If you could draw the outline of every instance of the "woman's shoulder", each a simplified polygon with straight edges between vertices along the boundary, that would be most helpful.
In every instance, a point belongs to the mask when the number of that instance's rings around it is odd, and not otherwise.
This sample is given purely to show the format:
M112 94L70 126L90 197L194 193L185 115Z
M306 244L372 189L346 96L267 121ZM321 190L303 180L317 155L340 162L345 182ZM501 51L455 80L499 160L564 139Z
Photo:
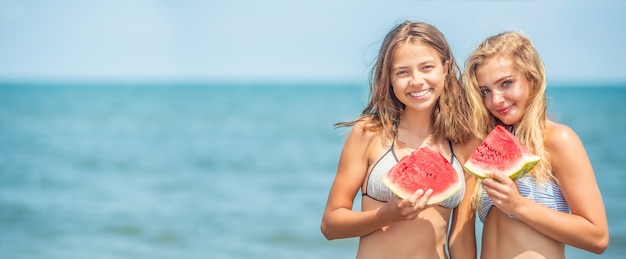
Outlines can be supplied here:
M578 137L576 133L573 129L568 126L564 124L560 124L556 122L548 120L545 127L544 132L544 138L549 141L556 140L556 141L567 140L573 137Z
M360 154L370 159L378 154L381 148L382 143L385 143L384 139L384 135L380 127L374 127L371 120L367 118L356 120L351 129L344 145L344 151L348 154Z
M553 121L547 121L544 131L544 143L546 147L550 150L556 150L567 149L569 145L571 145L580 142L580 140L577 134L573 129L566 125L557 123Z
M371 116L366 116L360 118L356 120L352 127L350 131L350 136L355 137L362 140L371 140L377 137L380 137L382 132L381 128L376 123Z
M474 151L482 142L482 140L476 137L472 136L468 139L468 140L462 143L453 143L453 147L456 155L460 160L464 162L465 161L471 156Z

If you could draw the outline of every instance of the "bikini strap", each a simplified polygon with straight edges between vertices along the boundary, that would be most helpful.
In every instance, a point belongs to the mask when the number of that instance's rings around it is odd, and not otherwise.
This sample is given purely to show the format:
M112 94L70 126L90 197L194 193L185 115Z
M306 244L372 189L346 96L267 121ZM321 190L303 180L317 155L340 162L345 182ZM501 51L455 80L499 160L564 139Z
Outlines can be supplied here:
M451 157L450 161L454 161L453 160L455 156L452 143L449 139L448 141L451 152Z

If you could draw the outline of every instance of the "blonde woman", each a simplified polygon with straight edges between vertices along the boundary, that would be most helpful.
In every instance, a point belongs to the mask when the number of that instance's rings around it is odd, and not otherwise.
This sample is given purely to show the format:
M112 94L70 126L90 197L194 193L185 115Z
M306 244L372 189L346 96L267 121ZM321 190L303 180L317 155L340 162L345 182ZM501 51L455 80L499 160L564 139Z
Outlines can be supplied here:
M510 258L565 258L564 246L569 245L596 253L603 253L607 247L609 238L607 218L600 191L597 185L592 166L581 141L576 133L567 126L547 119L546 90L546 74L541 58L528 38L518 32L505 32L488 38L480 44L467 60L464 75L467 93L473 114L475 135L482 139L497 125L503 125L516 135L532 152L540 156L542 160L532 172L515 182L503 175L495 173L478 185L476 209L483 224L481 258L505 259Z

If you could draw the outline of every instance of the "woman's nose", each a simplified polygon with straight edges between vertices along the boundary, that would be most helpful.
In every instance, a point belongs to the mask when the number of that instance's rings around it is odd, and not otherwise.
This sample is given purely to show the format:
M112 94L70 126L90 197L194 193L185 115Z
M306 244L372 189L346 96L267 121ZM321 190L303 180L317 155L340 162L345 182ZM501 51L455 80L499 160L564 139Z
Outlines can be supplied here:
M503 101L504 100L503 93L498 91L493 91L491 94L491 98L493 103L498 103Z
M420 85L424 83L424 77L422 75L418 74L414 74L411 78L410 83L412 85Z

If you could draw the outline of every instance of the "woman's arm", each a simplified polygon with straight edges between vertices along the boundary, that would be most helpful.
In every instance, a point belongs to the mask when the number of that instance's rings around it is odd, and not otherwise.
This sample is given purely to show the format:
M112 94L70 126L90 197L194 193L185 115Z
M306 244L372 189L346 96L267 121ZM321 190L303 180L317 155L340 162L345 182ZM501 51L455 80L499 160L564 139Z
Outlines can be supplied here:
M551 238L563 243L598 254L602 253L607 249L609 239L607 219L600 191L597 185L592 167L583 145L576 133L567 126L551 123L547 129L544 140L551 164L561 190L571 210L571 214L561 212L548 208L512 192L505 198L500 200L496 197L494 203L504 211L508 211L537 231ZM495 176L498 181L505 183L509 190L516 187L512 181L503 175Z
M472 197L476 184L476 179L472 174L465 172L465 194L459 206L453 210L453 214L451 223L451 227L448 239L450 258L467 258L471 259L476 258L477 254L475 228L475 215L472 203ZM475 149L481 142L479 139L472 139L470 142L455 149L461 164L464 164L471 155Z
M365 121L361 121L354 125L344 145L341 155L337 172L331 187L321 223L321 231L328 240L334 239L363 236L373 232L396 221L416 218L420 211L424 209L431 192L420 192L419 190L410 197L404 200L395 196L378 209L366 211L354 211L352 207L355 197L363 184L369 164L371 150L375 149L374 145L379 145L380 134L364 130Z
M476 247L475 224L475 220L474 211L472 207L471 197L476 183L474 176L468 173L465 173L466 177L466 188L465 195L459 206L453 210L451 225L448 241L449 246L450 258L476 258L477 251Z
M352 206L355 198L365 178L368 165L368 147L372 141L373 134L363 129L364 122L362 121L354 125L347 138L341 153L337 172L334 180L331 186L325 210L324 211L321 224L321 231L328 240L334 239L361 236L372 232L381 227L386 223L380 218L376 218L376 211L370 211L365 213L353 211Z

